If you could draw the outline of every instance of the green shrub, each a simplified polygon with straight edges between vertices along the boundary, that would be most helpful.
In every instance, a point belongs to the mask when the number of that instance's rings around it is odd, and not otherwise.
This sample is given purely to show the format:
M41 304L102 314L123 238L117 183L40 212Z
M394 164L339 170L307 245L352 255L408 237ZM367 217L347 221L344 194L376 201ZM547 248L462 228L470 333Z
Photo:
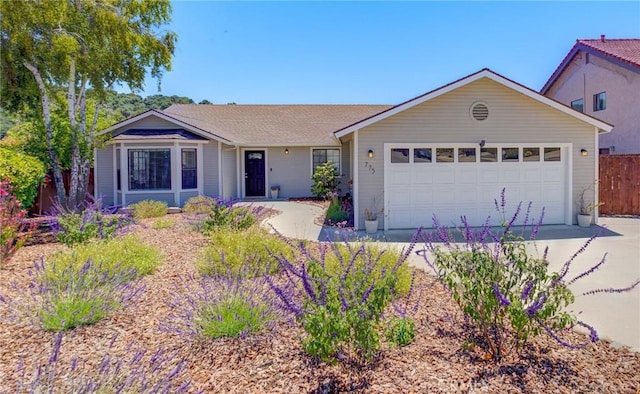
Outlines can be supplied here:
M568 286L594 272L605 262L604 258L598 263L571 279L567 276L575 258L583 252L596 235L591 238L575 253L570 257L559 272L549 272L546 253L540 257L529 254L524 237L513 233L512 227L521 213L522 205L520 203L510 220L503 220L504 225L497 231L490 228L488 224L478 231L471 230L463 215L463 226L459 231L467 242L458 244L449 229L434 221L437 244L429 242L426 249L432 256L424 255L425 261L437 275L439 279L451 292L453 299L464 314L468 336L467 342L479 345L487 352L487 357L498 363L506 352L521 350L529 338L545 333L563 345L572 348L580 348L598 340L597 332L589 325L578 320L576 315L569 309L575 298ZM590 333L589 340L580 346L573 345L559 336L576 325L587 328ZM629 291L640 284L638 280L625 289L595 289L580 294L615 293ZM495 201L496 208L503 218L507 217L504 212L506 204L503 190L500 203ZM542 221L541 217L532 227L531 238L533 241ZM530 203L524 215L524 229L529 225Z
M46 169L45 165L35 158L24 153L0 147L0 180L8 179L13 188L13 192L22 205L23 209L29 209L33 204L37 195L39 186L44 179L46 173Z
M357 268L354 273L362 273L363 266L370 261L374 264L372 275L376 280L382 275L383 271L394 271L395 278L393 291L400 296L404 296L408 294L411 287L412 276L411 271L407 263L403 262L400 266L394 269L394 267L401 258L401 254L395 249L383 249L374 245L366 245L365 252L355 257L354 262ZM340 244L335 244L334 247L340 252L342 263L336 253L330 254L326 257L326 262L327 272L332 275L338 275L345 268L341 266L352 257L352 253L347 246ZM349 280L359 280L358 275L353 275Z
M281 258L277 260L286 272L286 284L277 284L267 276L266 279L274 292L279 298L283 309L294 314L307 335L302 338L302 345L307 353L326 362L333 362L339 359L353 359L357 362L367 362L371 360L380 347L379 331L385 319L384 312L396 295L393 289L397 286L398 276L397 272L411 252L411 248L407 249L389 269L380 269L379 254L369 252L363 243L360 247L345 244L341 246L321 244L319 253L311 252L301 245L297 249L304 262L300 264Z
M109 310L115 308L115 305L110 305L113 301L100 297L87 297L87 294L64 294L52 298L50 307L40 310L40 318L42 326L45 330L57 332L72 329L79 326L93 324L103 319L107 315Z
M82 211L78 212L66 209L59 204L54 205L50 212L51 218L51 228L58 241L69 246L87 242L93 239L110 239L116 236L117 231L123 228L132 222L129 216L112 213L115 210L104 209L100 199L93 202L85 204Z
M124 271L134 269L137 275L145 275L153 273L160 263L162 258L160 252L155 248L142 243L136 235L126 235L126 236L104 241L85 244L76 246L70 250L56 253L50 258L53 264L48 275L57 276L67 267L71 266L78 270L86 261L91 260L101 264L102 269L109 272Z
M13 192L13 188L7 180L0 180L0 268L2 268L3 264L21 247L31 235L35 228L35 224L30 226L26 224L25 219L27 212L22 207Z
M343 222L349 219L348 213L342 210L342 205L340 201L337 197L333 197L329 206L326 214L327 220L331 223L338 223Z
M139 283L130 281L136 275L135 270L117 270L105 269L102 264L87 260L78 266L69 265L63 268L54 267L43 262L36 264L34 277L29 287L34 303L34 314L43 329L53 331L60 331L72 329L79 326L94 324L102 319L112 311L123 307L137 300L143 289Z
M337 189L339 182L337 178L339 175L334 163L330 162L325 163L317 166L312 176L312 182L311 191L316 197L327 198L329 193L337 191Z
M155 229L162 229L173 228L175 225L175 221L172 219L158 219L152 224L152 228Z
M168 206L166 202L151 200L144 200L133 204L128 207L133 209L133 214L134 218L138 219L159 217L163 216L167 214Z
M263 228L252 228L244 232L223 230L211 232L211 239L195 264L201 275L238 275L242 273L248 276L276 273L279 269L279 264L270 256L269 251L277 255L283 254L288 257L292 258L292 253L286 242L279 238L269 234Z
M209 214L213 209L216 204L216 200L210 197L204 196L196 196L188 199L184 206L182 210L185 213L190 215L199 214Z
M402 317L400 318L393 318L387 323L387 327L385 331L385 335L387 342L393 345L401 347L406 346L413 342L416 334L415 329L415 321L408 317Z
M249 335L260 331L274 317L269 314L269 307L264 303L246 299L237 295L231 294L216 303L206 305L201 308L196 319L195 323L201 336L209 338L234 337L238 337L242 335Z
M225 228L233 230L245 230L252 226L257 221L248 207L239 207L227 206L220 204L216 204L203 223L203 232L208 233L220 228Z

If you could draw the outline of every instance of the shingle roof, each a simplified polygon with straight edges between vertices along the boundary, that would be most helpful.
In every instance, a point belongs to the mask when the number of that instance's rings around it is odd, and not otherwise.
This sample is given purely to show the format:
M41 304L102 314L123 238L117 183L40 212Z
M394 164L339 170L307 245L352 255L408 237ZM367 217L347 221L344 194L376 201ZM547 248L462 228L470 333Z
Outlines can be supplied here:
M579 51L584 51L604 58L640 73L640 39L611 39L601 36L601 39L578 39L575 44L555 70L542 88L540 93L544 94L548 91Z
M312 145L325 146L338 144L333 132L348 125L381 112L392 106L386 105L214 105L174 104L162 112L181 121L239 144L249 144L254 146L295 145Z

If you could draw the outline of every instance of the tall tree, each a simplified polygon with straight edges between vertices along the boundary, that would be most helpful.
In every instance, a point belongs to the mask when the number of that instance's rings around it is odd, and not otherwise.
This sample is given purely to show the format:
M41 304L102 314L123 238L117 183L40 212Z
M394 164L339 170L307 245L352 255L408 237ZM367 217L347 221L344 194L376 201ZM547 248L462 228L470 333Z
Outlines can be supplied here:
M170 70L176 39L175 33L161 30L170 20L171 6L169 0L17 0L13 1L0 1L0 48L2 75L0 102L3 106L17 108L36 99L39 103L38 115L44 128L47 149L60 203L72 209L78 208L86 193L100 103L105 100L107 92L115 85L128 85L132 91L142 90L147 71L159 81L164 71ZM66 127L70 135L71 171L69 192L65 192L59 155L54 147L54 127ZM60 126L52 119L52 111L66 111L66 125ZM66 92L64 100L55 100L55 94L62 89ZM97 105L87 105L89 88Z

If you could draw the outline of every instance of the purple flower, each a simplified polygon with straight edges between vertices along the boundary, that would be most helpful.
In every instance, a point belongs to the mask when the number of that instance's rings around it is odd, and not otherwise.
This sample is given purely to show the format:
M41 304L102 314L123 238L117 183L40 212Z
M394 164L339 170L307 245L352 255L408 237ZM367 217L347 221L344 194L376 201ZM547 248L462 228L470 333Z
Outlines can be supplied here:
M530 318L534 317L537 312L541 309L546 301L547 297L546 293L542 293L534 303L532 304L526 309L527 315Z
M525 300L528 298L531 291L535 282L535 281L532 280L528 282L526 286L523 290L521 296L521 300Z
M504 306L508 306L511 304L509 300L499 291L498 284L496 283L494 283L493 290L496 297L500 302L500 304Z

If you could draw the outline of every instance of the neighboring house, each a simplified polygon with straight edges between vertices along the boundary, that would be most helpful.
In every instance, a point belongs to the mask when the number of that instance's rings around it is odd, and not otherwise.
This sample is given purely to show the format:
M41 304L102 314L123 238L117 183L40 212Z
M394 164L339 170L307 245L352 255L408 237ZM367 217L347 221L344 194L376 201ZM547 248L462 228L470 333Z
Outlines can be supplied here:
M520 201L532 201L535 213L545 208L545 223L575 223L575 197L597 178L597 135L611 130L611 125L565 106L487 69L483 70L396 106L338 105L175 105L163 111L148 111L121 122L104 131L112 135L103 149L97 149L95 157L96 195L102 195L106 204L125 205L147 198L167 201L170 205L182 205L189 198L198 194L238 198L268 198L270 186L279 185L281 197L310 196L312 168L327 161L335 163L341 175L341 193L352 192L356 227L364 228L363 211L376 201L385 212L379 223L383 229L430 227L434 213L444 224L459 223L460 215L466 215L472 225L481 225L489 214L497 225L502 219L494 211L494 201L505 187L510 209Z
M640 154L640 39L609 39L602 35L600 39L579 39L551 76L542 89L541 93L585 113L596 117L614 125L612 132L600 135L600 154Z

